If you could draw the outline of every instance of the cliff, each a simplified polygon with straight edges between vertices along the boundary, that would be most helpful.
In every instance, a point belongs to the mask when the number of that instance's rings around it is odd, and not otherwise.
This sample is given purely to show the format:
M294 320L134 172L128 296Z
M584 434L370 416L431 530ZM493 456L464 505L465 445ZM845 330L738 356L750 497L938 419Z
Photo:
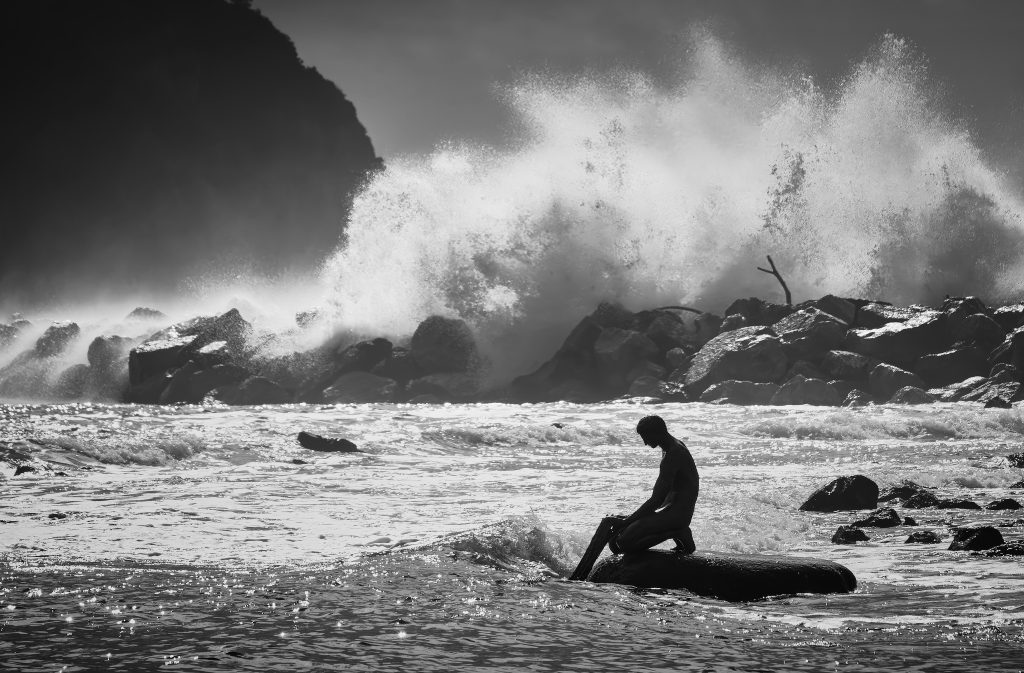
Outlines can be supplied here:
M130 287L172 287L189 275L241 264L267 272L314 266L339 242L353 191L380 162L351 102L332 83L301 62L291 41L248 3L211 0L18 0L0 4L0 28L6 123L2 156L3 197L0 202L0 298L27 301Z

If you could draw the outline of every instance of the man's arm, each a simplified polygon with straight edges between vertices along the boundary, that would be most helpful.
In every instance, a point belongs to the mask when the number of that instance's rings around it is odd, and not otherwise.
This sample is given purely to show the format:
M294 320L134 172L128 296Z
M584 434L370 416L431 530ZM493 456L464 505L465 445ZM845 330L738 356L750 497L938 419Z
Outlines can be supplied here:
M659 469L659 474L653 489L651 497L640 506L634 513L627 517L619 527L623 527L644 516L653 512L664 502L670 491L672 483L672 478L676 465L670 454L666 453L661 462Z

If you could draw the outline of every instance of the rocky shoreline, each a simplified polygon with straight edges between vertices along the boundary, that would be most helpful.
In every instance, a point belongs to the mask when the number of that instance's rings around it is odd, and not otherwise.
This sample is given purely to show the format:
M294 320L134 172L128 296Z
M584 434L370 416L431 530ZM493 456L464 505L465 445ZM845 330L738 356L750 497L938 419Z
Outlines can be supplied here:
M69 364L67 355L82 335L74 322L52 323L29 349L20 343L32 324L22 318L0 326L0 350L23 350L0 370L0 398L172 404L390 403L597 401L636 396L654 401L742 404L855 406L876 403L970 402L1005 408L1024 398L1024 304L989 307L975 297L946 298L938 308L827 296L790 307L753 298L735 300L721 316L685 307L665 307L635 312L604 302L575 326L552 357L532 372L495 387L485 384L486 362L480 354L471 328L462 320L438 316L426 318L407 341L397 345L382 337L362 340L337 336L310 350L267 356L276 335L260 333L235 309L166 326L161 312L139 307L126 318L141 336L101 335L88 344L87 363ZM298 329L311 318L308 313L297 315Z

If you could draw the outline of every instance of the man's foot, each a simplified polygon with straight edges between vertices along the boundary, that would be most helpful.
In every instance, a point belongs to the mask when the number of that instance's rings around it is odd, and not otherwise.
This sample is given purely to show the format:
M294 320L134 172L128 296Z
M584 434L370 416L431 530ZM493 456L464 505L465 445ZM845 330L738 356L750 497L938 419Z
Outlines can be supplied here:
M672 538L676 546L673 549L674 552L686 555L693 554L696 548L694 543L677 538Z

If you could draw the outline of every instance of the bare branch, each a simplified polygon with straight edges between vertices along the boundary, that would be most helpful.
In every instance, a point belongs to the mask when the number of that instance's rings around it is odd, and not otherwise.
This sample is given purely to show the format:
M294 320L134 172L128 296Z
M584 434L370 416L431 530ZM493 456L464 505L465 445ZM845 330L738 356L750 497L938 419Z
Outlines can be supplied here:
M784 290L787 306L792 306L792 300L790 291L787 285L778 271L775 264L770 255L767 255L767 259L772 269L766 269L762 267L757 267L758 270L774 276L778 281Z

